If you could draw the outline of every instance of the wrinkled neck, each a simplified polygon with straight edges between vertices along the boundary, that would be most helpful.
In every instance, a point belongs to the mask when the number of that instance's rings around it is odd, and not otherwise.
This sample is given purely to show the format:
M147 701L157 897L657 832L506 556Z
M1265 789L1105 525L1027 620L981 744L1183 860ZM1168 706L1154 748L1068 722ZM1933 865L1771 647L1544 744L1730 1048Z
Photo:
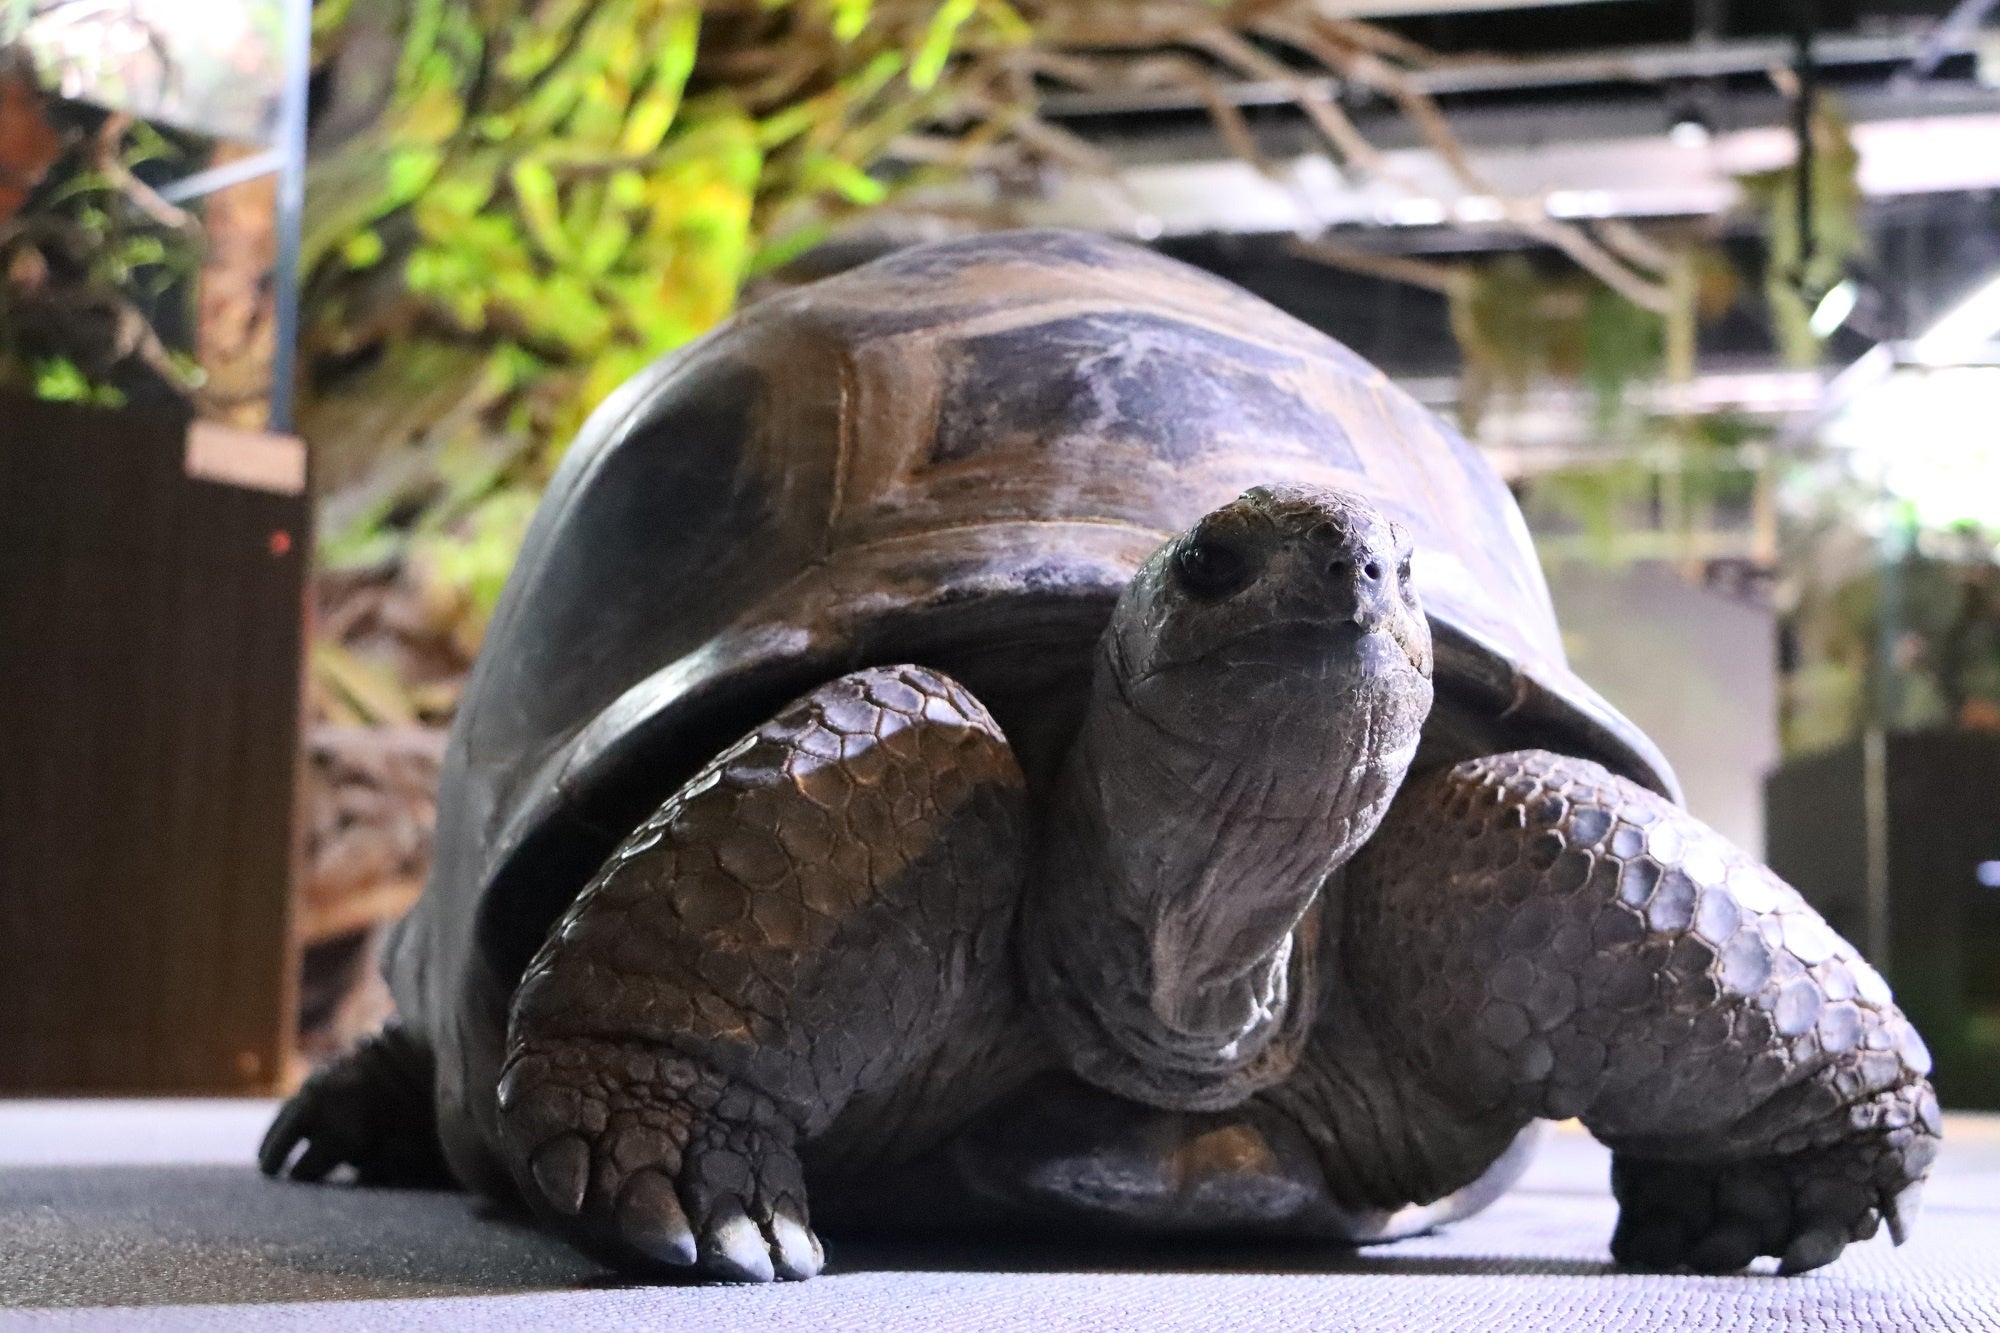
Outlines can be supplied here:
M1209 721L1208 734L1190 734L1150 719L1110 686L1098 688L1055 791L1023 936L1030 993L1077 1074L1111 1091L1156 1105L1202 1110L1231 1105L1291 1072L1316 1005L1317 896L1324 880L1372 831L1403 772L1401 760L1386 777L1372 750L1372 722L1360 714L1331 727L1325 718L1265 713L1241 731Z

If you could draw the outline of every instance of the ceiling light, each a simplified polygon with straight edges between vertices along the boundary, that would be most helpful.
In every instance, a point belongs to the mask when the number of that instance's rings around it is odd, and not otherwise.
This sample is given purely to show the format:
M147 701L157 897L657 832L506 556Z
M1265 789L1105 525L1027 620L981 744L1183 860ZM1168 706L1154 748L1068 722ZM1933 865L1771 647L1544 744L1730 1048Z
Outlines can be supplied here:
M1975 39L1975 79L1980 86L1989 89L2000 88L2000 34L1988 28Z
M1824 341L1845 323L1854 310L1858 299L1858 284L1850 278L1839 282L1825 294L1814 309L1809 320L1809 328L1815 338Z
M1709 127L1699 116L1690 114L1675 120L1670 127L1668 135L1670 142L1676 147L1686 149L1697 149L1707 146L1713 137Z
M1481 195L1468 195L1457 200L1452 208L1457 220L1464 223L1475 224L1498 222L1505 218L1505 208L1501 200L1493 196Z
M1917 362L1931 366L1962 364L1977 359L2000 332L2000 275L1996 275L1977 288L1944 315L1910 346L1910 356Z
M1388 220L1399 226L1423 226L1443 224L1449 216L1445 203L1429 198L1404 198L1393 201L1387 208Z
M1560 218L1594 218L1615 216L1618 211L1618 197L1609 190L1558 190L1550 193L1545 199L1545 207L1549 215Z
M1714 90L1698 85L1683 85L1666 101L1668 138L1675 147L1685 149L1698 149L1708 146L1713 136L1716 124L1712 114Z

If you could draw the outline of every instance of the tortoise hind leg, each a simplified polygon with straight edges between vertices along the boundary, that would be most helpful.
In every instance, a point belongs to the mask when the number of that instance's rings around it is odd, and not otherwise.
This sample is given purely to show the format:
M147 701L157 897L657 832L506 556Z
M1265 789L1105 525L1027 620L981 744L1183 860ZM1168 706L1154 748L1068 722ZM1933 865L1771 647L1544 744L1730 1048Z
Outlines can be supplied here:
M361 1184L443 1189L453 1183L439 1144L433 1098L433 1057L421 1038L394 1022L362 1042L355 1050L315 1072L286 1103L265 1134L257 1155L264 1174L311 1182L321 1181L340 1165L353 1165Z
M937 1051L969 1000L1004 982L1004 939L1022 873L1022 780L1010 749L982 706L953 681L918 667L863 670L822 686L725 751L629 836L552 930L515 994L499 1091L501 1150L525 1196L574 1243L625 1268L656 1272L698 1264L710 1275L736 1280L809 1277L823 1260L809 1228L798 1145L825 1130L854 1095L885 1087Z
M1941 1131L1926 1051L1879 976L1785 883L1676 806L1590 762L1534 750L1481 758L1410 782L1347 875L1345 961L1377 1009L1373 1028L1425 1085L1473 1118L1577 1117L1614 1151L1613 1187L1622 1205L1612 1255L1634 1266L1728 1271L1770 1254L1790 1273L1823 1265L1885 1221L1900 1241Z

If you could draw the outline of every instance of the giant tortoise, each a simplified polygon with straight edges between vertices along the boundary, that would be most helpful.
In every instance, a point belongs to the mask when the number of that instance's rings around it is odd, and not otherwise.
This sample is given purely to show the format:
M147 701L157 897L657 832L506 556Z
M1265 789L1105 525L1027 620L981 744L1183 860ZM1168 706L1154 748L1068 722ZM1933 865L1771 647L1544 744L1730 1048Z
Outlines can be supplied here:
M1687 814L1657 748L1567 668L1549 598L1515 501L1477 451L1344 347L1231 285L1150 252L1086 235L1023 231L921 245L760 303L634 378L595 414L551 483L466 692L441 779L436 870L388 953L397 1022L303 1086L266 1138L263 1168L312 1181L347 1163L366 1181L449 1180L524 1203L575 1245L633 1273L803 1279L822 1267L821 1229L1234 1235L1370 1241L1410 1234L1482 1208L1519 1173L1537 1120L1574 1117L1613 1149L1619 1262L1732 1271L1765 1254L1804 1271L1886 1223L1900 1240L1940 1136L1925 1050L1878 975L1784 883Z

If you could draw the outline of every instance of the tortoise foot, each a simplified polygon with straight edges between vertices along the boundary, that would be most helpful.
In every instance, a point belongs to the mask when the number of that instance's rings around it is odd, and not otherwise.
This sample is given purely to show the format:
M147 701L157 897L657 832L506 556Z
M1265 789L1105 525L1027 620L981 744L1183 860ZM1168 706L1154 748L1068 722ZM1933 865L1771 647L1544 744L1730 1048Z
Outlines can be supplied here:
M257 1157L264 1174L317 1183L345 1164L354 1168L360 1184L441 1189L453 1184L439 1144L433 1103L431 1056L417 1039L394 1025L366 1040L352 1052L315 1072L285 1104L263 1138Z
M1781 1274L1803 1273L1833 1262L1850 1242L1870 1239L1884 1220L1899 1245L1913 1220L1922 1181L1938 1141L1933 1130L1911 1127L1880 1134L1870 1133L1830 1147L1777 1156L1711 1164L1614 1157L1612 1184L1622 1209L1611 1247L1615 1260L1629 1267L1650 1270L1688 1269L1714 1273L1738 1271L1760 1255L1777 1257Z
M517 1044L500 1082L501 1131L516 1178L535 1205L578 1247L622 1269L663 1274L692 1273L722 1281L762 1282L811 1278L824 1265L822 1246L808 1227L803 1178L790 1128L771 1099L692 1060L645 1044L582 1038L530 1038Z

